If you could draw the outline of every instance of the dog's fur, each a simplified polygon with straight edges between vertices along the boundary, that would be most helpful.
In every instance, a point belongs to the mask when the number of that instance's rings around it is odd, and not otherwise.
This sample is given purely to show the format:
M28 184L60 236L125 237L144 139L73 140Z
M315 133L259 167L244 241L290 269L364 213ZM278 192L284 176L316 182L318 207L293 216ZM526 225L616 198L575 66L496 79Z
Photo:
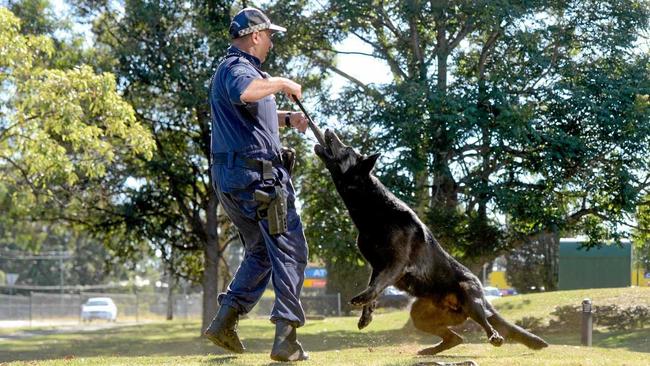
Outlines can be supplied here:
M444 251L431 232L408 206L392 194L371 172L379 155L363 156L341 142L336 134L327 129L324 138L326 147L319 144L315 146L315 151L330 172L338 192L342 198L359 233L357 243L359 250L372 267L372 274L367 288L349 302L364 309L357 325L361 330L371 322L377 296L388 286L393 284L417 298L412 305L410 315L416 328L442 338L441 342L434 346L421 350L419 354L435 354L462 343L462 337L452 330L450 326L461 324L469 317L478 323L486 332L490 343L498 347L507 339L516 341L534 349L547 348L547 343L536 335L508 322L498 314L492 305L485 299L481 283L474 274Z

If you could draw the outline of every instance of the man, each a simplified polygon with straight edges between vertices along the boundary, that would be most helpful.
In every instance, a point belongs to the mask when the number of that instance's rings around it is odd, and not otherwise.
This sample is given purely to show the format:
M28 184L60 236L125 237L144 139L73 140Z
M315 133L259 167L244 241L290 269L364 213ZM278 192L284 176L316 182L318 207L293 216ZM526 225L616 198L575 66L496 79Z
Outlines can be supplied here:
M229 29L232 41L228 54L218 67L211 83L209 99L212 115L212 161L211 172L217 195L223 208L239 231L245 250L245 256L226 292L218 295L219 311L204 333L214 344L233 352L240 353L245 350L239 339L236 328L239 316L249 312L261 297L271 277L276 297L270 320L277 326L270 358L277 361L307 360L308 356L296 338L296 328L304 325L305 317L299 298L303 283L308 251L300 219L294 207L294 191L289 174L290 168L283 166L278 129L282 126L293 127L304 133L308 122L303 114L277 110L274 94L280 92L301 98L301 86L287 78L271 77L259 69L273 46L272 37L277 32L285 32L285 28L272 24L268 17L259 10L247 7L234 16Z

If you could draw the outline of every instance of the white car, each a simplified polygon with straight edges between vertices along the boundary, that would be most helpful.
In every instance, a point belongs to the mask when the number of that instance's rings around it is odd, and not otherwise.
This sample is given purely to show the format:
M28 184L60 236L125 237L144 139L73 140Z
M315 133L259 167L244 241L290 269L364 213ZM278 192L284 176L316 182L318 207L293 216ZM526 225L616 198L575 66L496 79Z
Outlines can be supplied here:
M501 298L502 296L501 292L498 288L494 287L491 287L487 286L489 287L484 287L484 295L487 300L491 303L494 299Z
M86 303L82 305L81 312L81 317L82 321L90 321L93 319L104 319L112 322L116 322L117 312L117 308L115 304L111 298L105 297L94 297L88 299Z

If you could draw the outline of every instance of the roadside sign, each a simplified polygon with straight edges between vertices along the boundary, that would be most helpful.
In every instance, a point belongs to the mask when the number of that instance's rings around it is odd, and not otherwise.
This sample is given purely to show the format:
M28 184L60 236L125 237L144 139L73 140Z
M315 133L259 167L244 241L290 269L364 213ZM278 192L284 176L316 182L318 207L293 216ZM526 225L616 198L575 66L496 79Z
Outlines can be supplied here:
M306 288L326 288L327 286L327 280L325 279L305 279L304 282L303 287Z
M305 269L305 278L327 278L327 269L322 267L311 267Z

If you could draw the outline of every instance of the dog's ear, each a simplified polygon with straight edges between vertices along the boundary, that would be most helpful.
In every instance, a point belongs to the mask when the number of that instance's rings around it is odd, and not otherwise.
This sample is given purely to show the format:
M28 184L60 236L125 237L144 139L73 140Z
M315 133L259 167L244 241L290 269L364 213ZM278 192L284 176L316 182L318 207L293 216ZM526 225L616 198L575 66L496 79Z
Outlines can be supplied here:
M364 173L370 173L374 167L380 155L379 153L376 153L364 158L357 164L357 168L359 172Z

